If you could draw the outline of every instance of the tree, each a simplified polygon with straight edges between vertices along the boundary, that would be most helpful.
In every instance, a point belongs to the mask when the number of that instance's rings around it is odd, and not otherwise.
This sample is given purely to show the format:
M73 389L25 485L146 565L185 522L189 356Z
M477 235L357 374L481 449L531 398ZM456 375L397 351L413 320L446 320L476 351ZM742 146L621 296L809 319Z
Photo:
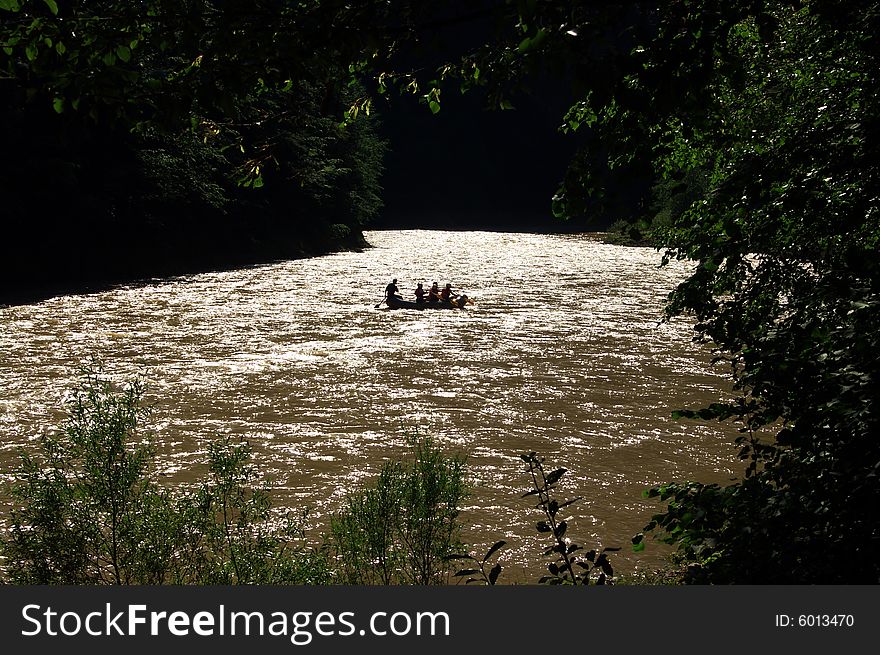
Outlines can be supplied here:
M676 416L739 421L745 479L723 488L695 483L665 485L651 493L670 504L650 525L679 547L683 558L702 564L702 579L713 582L877 582L880 568L873 554L880 539L880 520L875 504L880 456L877 435L878 311L880 222L878 216L878 61L876 42L880 8L876 2L683 0L670 3L510 2L498 11L503 17L494 41L428 73L426 101L438 101L443 79L457 78L466 86L484 86L493 105L508 109L532 72L556 67L571 84L572 103L561 128L587 137L554 201L560 216L581 215L604 184L601 171L627 175L649 163L662 188L672 189L677 182L700 180L700 188L659 235L667 260L692 259L695 269L670 295L667 316L694 315L698 342L711 346L730 369L739 398L734 403L678 412Z
M360 229L378 210L384 145L377 135L375 115L346 126L343 114L361 95L348 66L360 36L339 47L329 41L318 48L324 18L340 29L347 19L321 3L110 2L48 3L41 1L0 3L0 135L5 153L0 162L0 191L6 206L0 227L0 302L24 287L180 273L221 265L249 263L363 245Z
M730 368L739 396L735 403L676 413L680 416L739 421L741 454L747 465L744 480L723 488L696 483L664 485L651 493L670 504L651 524L688 559L702 564L702 580L714 582L877 582L880 572L874 553L880 539L880 522L874 500L878 491L877 395L878 299L878 169L874 156L878 140L877 51L874 41L880 10L874 2L691 2L661 3L642 13L634 12L625 53L607 52L609 65L576 101L566 119L569 130L587 125L609 154L611 170L649 155L660 178L671 181L696 175L707 180L705 190L661 235L666 257L695 261L693 273L669 296L668 316L695 315L698 342L711 345ZM599 10L580 3L549 3L521 13L521 22L538 30L520 51L532 51L534 40L546 30L539 49L548 59L574 57L573 67L590 58L577 52L582 35L595 32ZM559 212L577 212L578 201L595 181L589 167L574 170L558 199Z

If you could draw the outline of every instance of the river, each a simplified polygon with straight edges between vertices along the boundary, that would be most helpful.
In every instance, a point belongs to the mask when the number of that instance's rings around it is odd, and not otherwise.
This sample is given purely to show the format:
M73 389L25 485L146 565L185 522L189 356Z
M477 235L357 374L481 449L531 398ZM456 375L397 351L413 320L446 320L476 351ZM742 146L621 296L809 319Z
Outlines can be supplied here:
M367 232L373 249L129 285L98 293L57 297L40 303L0 308L0 469L7 480L17 458L16 449L57 424L80 365L96 357L111 377L146 374L160 469L172 483L190 481L203 474L206 444L221 434L249 439L260 471L273 479L272 498L281 507L310 508L311 536L317 540L328 515L340 507L346 493L376 475L384 459L403 455L408 434L430 435L447 450L467 453L471 493L462 516L473 552L482 552L498 538L509 542L500 559L505 568L500 581L533 581L542 575L542 540L534 528L541 515L522 494L530 488L519 454L533 450L546 457L548 466L567 468L560 495L585 497L570 507L570 538L583 546L623 547L611 559L621 571L658 566L668 551L651 541L644 553L631 553L630 540L660 507L642 497L643 490L658 482L688 479L724 483L739 471L733 446L734 431L709 423L672 420L671 409L700 406L731 396L729 379L709 365L710 354L694 345L688 320L660 323L665 296L686 273L688 265L679 261L658 269L659 254L652 249L607 245L594 234L560 235L412 230ZM375 308L392 276L408 297L418 281L449 283L475 300L465 311L412 311Z

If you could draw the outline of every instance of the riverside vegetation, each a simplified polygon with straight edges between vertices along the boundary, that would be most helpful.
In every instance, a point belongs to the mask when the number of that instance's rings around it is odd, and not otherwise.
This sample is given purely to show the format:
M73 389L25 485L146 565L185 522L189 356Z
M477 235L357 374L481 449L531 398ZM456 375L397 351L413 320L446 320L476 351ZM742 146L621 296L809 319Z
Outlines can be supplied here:
M13 501L6 531L0 540L3 578L14 584L144 585L174 584L223 585L246 584L446 584L456 579L495 585L503 568L497 561L487 573L484 566L506 543L498 540L480 560L462 553L459 512L466 493L464 456L444 454L430 438L412 437L410 459L387 461L373 484L349 494L342 508L331 518L329 532L320 546L308 545L304 534L306 514L281 514L271 507L269 493L256 487L259 478L247 443L221 438L208 446L208 477L185 489L170 489L156 481L143 380L138 377L119 388L93 370L86 370L67 407L67 416L59 433L41 435L37 452L23 452L10 490ZM583 584L609 582L613 571L605 553L589 552L578 562L571 556L581 548L565 541L566 523L556 521L556 512L575 500L560 504L550 496L564 469L544 475L542 461L534 453L524 455L535 487L526 496L536 495L548 520L536 523L539 532L552 533L553 543L545 554L559 553L560 561L548 564L549 575L539 582ZM454 569L459 560L479 561L479 569Z

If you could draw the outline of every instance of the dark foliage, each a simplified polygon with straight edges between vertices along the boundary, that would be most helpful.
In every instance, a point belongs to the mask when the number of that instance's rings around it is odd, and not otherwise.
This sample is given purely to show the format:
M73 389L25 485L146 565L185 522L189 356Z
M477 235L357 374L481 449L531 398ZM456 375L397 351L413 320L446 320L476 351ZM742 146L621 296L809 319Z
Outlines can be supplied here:
M254 6L247 18L227 2L222 12L194 3L79 3L7 2L0 5L0 75L3 84L0 99L0 197L3 203L0 246L0 302L23 300L43 292L79 288L88 284L224 267L363 246L361 228L380 209L379 183L384 145L376 133L375 115L343 126L343 114L361 92L349 79L345 57L324 61L297 50L295 63L302 76L279 79L241 62L242 52L224 51L226 69L208 76L208 50L221 47L217 40L238 19L253 29L263 7Z

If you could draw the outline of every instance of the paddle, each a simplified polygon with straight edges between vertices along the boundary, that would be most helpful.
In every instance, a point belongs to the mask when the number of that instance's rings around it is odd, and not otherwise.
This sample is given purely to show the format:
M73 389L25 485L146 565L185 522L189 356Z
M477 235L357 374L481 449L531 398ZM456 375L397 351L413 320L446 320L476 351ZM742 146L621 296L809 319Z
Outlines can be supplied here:
M373 307L377 309L383 304L381 303L385 302L385 299L383 297L383 301L381 301Z

